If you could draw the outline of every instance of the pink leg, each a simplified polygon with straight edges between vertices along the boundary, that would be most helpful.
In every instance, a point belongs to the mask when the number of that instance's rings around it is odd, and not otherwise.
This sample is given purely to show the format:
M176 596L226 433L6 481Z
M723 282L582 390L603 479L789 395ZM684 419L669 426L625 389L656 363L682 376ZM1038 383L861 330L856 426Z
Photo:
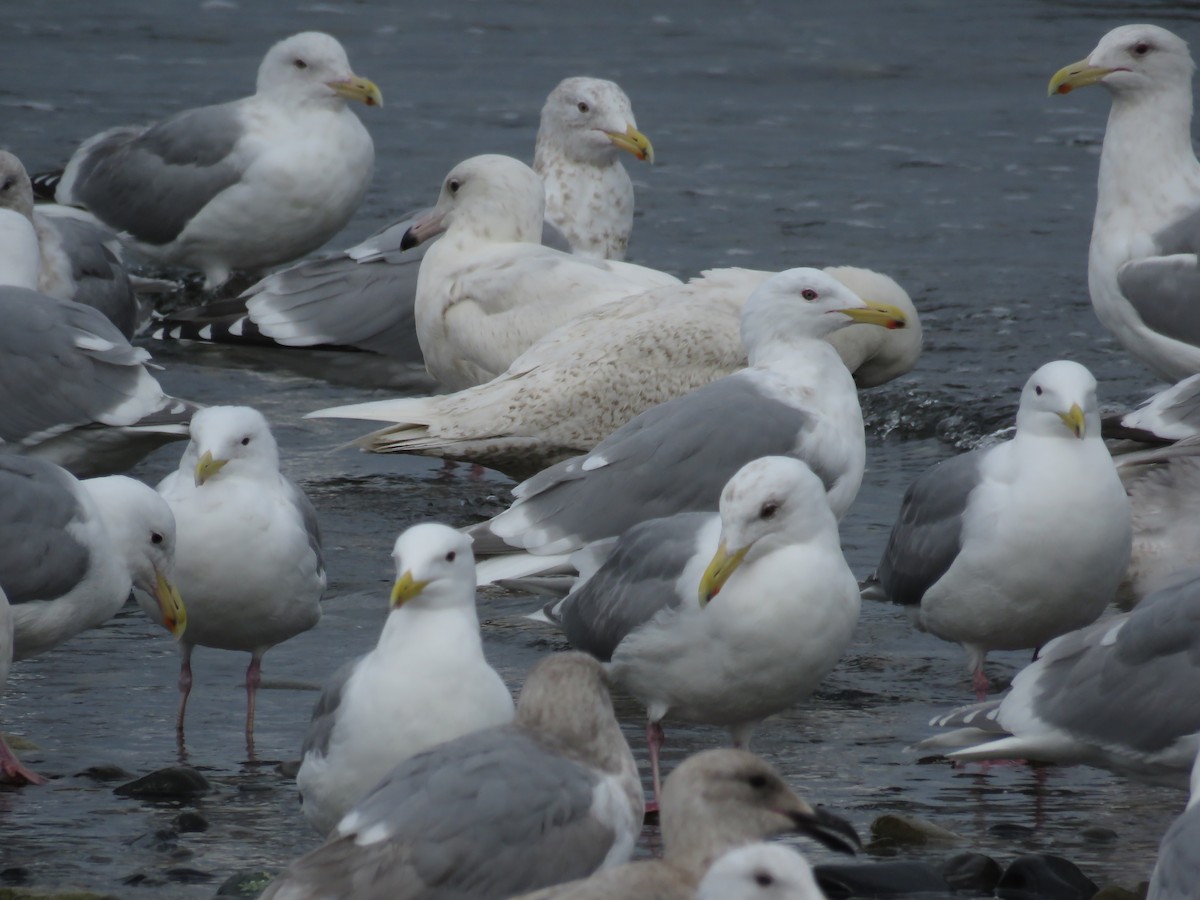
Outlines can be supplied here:
M262 652L255 651L246 672L247 710L245 730L248 743L252 743L254 726L256 692L261 682L261 660Z
M24 766L15 755L0 734L0 781L12 784L22 784L41 785L47 783L47 779Z
M188 644L181 644L182 659L178 684L180 693L180 700L177 717L176 728L178 734L183 735L186 709L188 699L192 685L192 674L190 662L193 646Z
M646 805L646 812L659 812L661 797L661 787L659 755L665 739L665 735L660 722L654 721L647 721L646 731L652 770L652 776L654 797L652 802Z
M989 688L989 681L984 673L982 665L975 669L973 679L973 687L976 693L977 701L983 702L987 700Z

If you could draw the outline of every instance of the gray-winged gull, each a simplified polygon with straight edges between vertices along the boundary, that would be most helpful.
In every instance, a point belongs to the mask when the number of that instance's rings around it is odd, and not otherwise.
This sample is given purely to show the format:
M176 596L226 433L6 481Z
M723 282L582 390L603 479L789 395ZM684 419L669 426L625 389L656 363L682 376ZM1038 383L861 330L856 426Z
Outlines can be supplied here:
M396 569L390 611L375 649L344 666L328 684L313 713L297 778L304 815L322 835L326 833L397 764L435 745L479 729L503 725L513 719L513 703L506 685L484 656L475 604L474 560L469 538L446 525L427 523L410 527L397 538L393 552Z
M640 521L692 510L716 511L724 483L745 463L764 455L793 455L804 460L824 482L835 515L844 515L857 493L865 463L864 428L854 382L835 350L822 337L855 321L888 327L903 327L905 315L893 306L864 301L834 278L816 269L793 269L772 276L756 289L741 313L741 335L751 366L644 412L605 439L590 453L561 462L517 486L511 508L471 530L479 539L540 555L570 553L593 541L616 537ZM490 580L501 573L480 567L481 580Z
M759 722L807 698L842 656L851 639L861 607L857 583L842 554L837 523L826 498L824 485L803 462L789 457L764 457L744 465L722 489L719 514L687 513L640 523L619 538L605 562L594 572L587 572L567 598L546 608L549 616L559 622L571 645L607 662L610 678L645 705L655 799L659 798L659 761L664 719L719 725L729 730L735 746L746 747Z
M1200 371L1200 261L1200 169L1191 140L1193 62L1185 41L1163 28L1146 24L1120 26L1107 33L1087 58L1062 69L1050 80L1049 93L1055 94L1098 83L1113 95L1101 156L1096 209L1089 254L1088 281L1092 304L1102 323L1130 353L1161 377L1174 382Z
M742 368L747 359L738 334L738 318L747 297L771 273L737 269L711 270L683 285L661 287L600 308L555 329L524 352L497 379L451 394L376 401L316 411L309 416L367 419L395 423L355 442L373 452L410 452L480 463L522 478L566 458L589 450L637 414ZM910 370L919 356L922 339L919 318L908 294L889 277L860 268L838 267L825 270L858 294L894 305L905 313L906 328L889 330L858 323L827 336L861 387L873 386Z
M2 587L0 587L0 695L6 684L13 657L14 627L12 610ZM2 733L0 733L0 781L11 784L45 784L46 779L22 764L5 741Z
M1191 771L1189 800L1184 811L1171 825L1160 842L1158 856L1146 896L1147 900L1196 900L1200 886L1200 855L1196 852L1200 844L1200 754Z
M777 843L757 843L727 851L712 864L698 886L694 900L824 900L825 896L817 884L811 867L805 857L792 847Z
M978 697L986 696L988 684L983 668L988 651L1037 648L1054 637L1094 621L1112 600L1131 553L1130 505L1101 436L1094 376L1077 362L1061 360L1042 365L1025 383L1016 417L1016 433L1012 440L945 460L919 476L908 490L869 590L908 607L918 628L964 646Z
M176 565L178 582L189 607L189 627L181 639L180 704L176 726L181 732L192 681L190 658L196 645L251 653L246 674L247 707L246 735L252 739L256 691L261 679L260 662L270 648L314 626L320 618L326 579L315 510L300 488L280 472L278 448L264 415L249 407L211 407L198 411L191 421L191 439L176 470L159 482L158 491L170 505L177 523Z
M454 391L492 379L503 372L521 352L556 327L596 307L665 284L680 284L677 278L655 270L615 260L596 260L555 250L541 244L546 190L536 172L516 159L498 155L482 155L459 163L445 176L436 206L413 223L402 240L402 248L418 245L436 235L443 235L425 254L418 277L415 306L417 335L429 374Z
M303 32L282 40L268 50L259 67L255 94L232 102L187 110L153 125L117 127L91 137L73 154L55 186L52 177L38 180L53 190L57 202L86 208L106 224L120 231L133 249L161 263L203 270L208 290L222 285L234 270L257 271L292 260L319 247L346 224L363 199L373 169L374 145L363 123L346 106L347 99L377 106L383 101L377 85L352 73L344 48L334 37L318 32Z
M666 781L661 812L663 859L642 860L597 873L585 880L555 886L525 896L520 900L605 900L646 897L658 900L694 900L700 881L713 862L731 849L790 831L802 833L833 849L853 854L859 846L857 834L846 821L801 799L768 763L745 751L728 749L706 751L685 759Z
M1200 676L1200 570L1193 569L1142 601L1133 611L1105 619L1057 638L1043 648L1037 660L1017 674L1008 693L999 700L973 705L934 719L931 724L960 728L925 740L917 749L937 748L956 760L1011 758L1094 765L1147 779L1184 785L1200 742L1200 696L1193 688Z
M527 676L512 724L475 732L432 748L397 767L340 822L324 845L293 863L263 894L263 900L314 900L352 896L360 900L393 900L402 896L446 900L465 897L505 897L587 875L599 868L620 865L630 858L643 818L643 797L635 761L621 733L599 663L582 653L557 653L541 661Z
M154 600L157 621L178 637L186 625L186 615L174 583L175 524L169 508L151 488L129 477L113 476L80 481L61 468L45 460L0 456L0 582L12 607L15 632L13 656L19 660L43 653L82 631L103 624L120 610L134 587Z

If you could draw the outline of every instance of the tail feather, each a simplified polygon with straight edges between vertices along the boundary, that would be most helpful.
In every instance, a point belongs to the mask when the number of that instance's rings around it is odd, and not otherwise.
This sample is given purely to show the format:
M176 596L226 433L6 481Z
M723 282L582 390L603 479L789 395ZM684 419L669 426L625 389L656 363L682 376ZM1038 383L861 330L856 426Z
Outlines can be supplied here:
M48 202L56 202L56 192L64 173L63 168L53 171L45 172L32 175L31 180L35 199Z

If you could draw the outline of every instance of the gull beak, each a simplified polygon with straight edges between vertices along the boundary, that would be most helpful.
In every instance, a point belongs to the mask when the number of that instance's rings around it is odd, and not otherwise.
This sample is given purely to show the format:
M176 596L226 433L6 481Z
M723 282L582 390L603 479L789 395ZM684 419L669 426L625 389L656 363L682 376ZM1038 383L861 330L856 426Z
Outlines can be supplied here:
M856 323L868 324L880 326L890 330L904 328L907 323L905 313L894 305L865 301L867 306L859 308L849 308L834 311L846 316Z
M629 125L624 133L618 132L604 132L613 144L620 149L629 152L639 160L648 161L652 166L654 162L654 149L649 139L632 125Z
M1075 89L1095 84L1116 69L1090 65L1088 59L1084 59L1060 69L1053 75L1048 86L1048 97L1057 94L1066 94Z
M700 603L702 608L717 595L733 572L741 565L750 547L747 546L731 554L727 550L726 542L722 540L715 555L703 574L699 588Z
M1072 405L1067 413L1058 413L1065 426L1074 434L1076 438L1082 439L1085 435L1085 417L1082 409L1077 403Z
M186 630L187 620L186 608L177 589L169 579L156 569L156 584L154 594L160 612L162 616L164 626L177 641Z
M851 855L856 854L862 847L860 838L850 823L821 807L814 808L801 800L794 808L783 812L793 821L796 831L807 835L830 849Z
M326 83L334 92L347 99L361 102L368 106L377 106L382 107L383 103L382 93L376 84L368 79L353 75L346 79Z
M439 213L435 208L419 218L406 230L401 240L400 249L404 251L421 244L445 231L446 227L443 214Z
M194 473L195 485L199 487L214 476L229 462L225 459L215 459L211 451L206 451L197 463Z
M393 608L398 608L421 593L424 588L428 585L430 581L415 581L411 571L406 571L395 581L391 594L391 604Z

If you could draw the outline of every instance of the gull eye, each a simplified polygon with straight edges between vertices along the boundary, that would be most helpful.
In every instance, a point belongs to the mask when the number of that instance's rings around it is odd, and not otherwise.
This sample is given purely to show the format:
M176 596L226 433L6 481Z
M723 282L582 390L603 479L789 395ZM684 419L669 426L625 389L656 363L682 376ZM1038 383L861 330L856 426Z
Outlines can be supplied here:
M802 298L808 301L812 301L818 299L818 292L810 288L809 288L803 290L801 293Z
M446 554L445 559L448 562L453 562L456 558L456 552L452 550Z
M7 191L13 187L15 183L15 178L10 176L4 180L3 184L0 188L0 191Z
M1133 46L1132 51L1136 56L1143 56L1149 52L1152 48L1149 43L1142 41Z
M460 180L454 178L447 180L447 189L451 195L456 195L461 186Z
M760 512L760 517L763 519L770 519L775 515L780 505L774 501L768 501L762 505Z
M293 60L292 64L295 68L299 70L303 70L308 68L308 65L303 59L297 58Z
M250 436L246 436L241 439L240 444L243 446L247 446L251 441Z
M767 786L767 779L765 775L761 774L754 774L748 780L748 782L751 787L760 789Z
M754 878L757 885L765 887L773 886L774 882L774 879L770 873L763 871L755 872Z
M161 533L153 532L151 535L151 540L153 544L158 545L163 543L164 537Z
M577 109L582 113L587 113L590 111L590 107L588 103L584 101L579 101L577 104Z
M1035 394L1040 397L1043 393L1043 388L1039 385L1035 385Z

